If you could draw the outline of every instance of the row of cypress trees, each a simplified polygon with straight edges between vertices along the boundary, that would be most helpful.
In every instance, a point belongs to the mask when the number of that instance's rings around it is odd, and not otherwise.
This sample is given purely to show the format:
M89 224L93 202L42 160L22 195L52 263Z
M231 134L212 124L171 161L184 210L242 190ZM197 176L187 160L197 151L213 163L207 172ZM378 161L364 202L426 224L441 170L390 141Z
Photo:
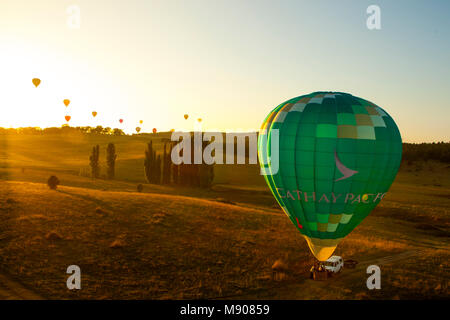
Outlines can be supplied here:
M154 184L161 184L161 166L162 168L161 160L161 156L156 154L156 150L153 150L153 141L150 141L145 152L145 158L144 163L145 175L148 182Z
M162 155L158 154L153 147L153 140L146 145L144 165L146 179L149 183L156 184L175 184L185 186L207 188L211 187L214 177L214 166L205 164L194 164L194 149L191 150L191 164L186 164L176 165L172 163L171 156L172 150L174 146L174 142L164 142L164 146ZM114 179L115 175L115 164L117 157L114 143L109 143L106 151L107 179ZM91 176L94 178L100 178L100 147L97 145L93 147L90 157ZM203 142L203 149L207 146L208 142Z
M171 184L171 183L184 186L207 188L211 187L214 177L214 166L203 163L201 164L194 164L194 152L192 148L191 152L191 164L184 164L176 165L172 163L171 156L172 150L174 146L173 142L165 142L164 145L162 157L156 154L156 152L153 147L153 141L150 141L145 152L145 158L144 165L146 178L149 183L160 184ZM207 146L208 142L204 142L203 149ZM193 143L191 147L193 148Z
M115 162L117 158L117 155L115 151L115 146L113 143L109 143L107 147L106 161L107 167L107 173L106 175L107 179L114 179L115 175ZM92 178L100 178L100 149L99 145L94 146L91 154L89 158L90 160L91 174Z

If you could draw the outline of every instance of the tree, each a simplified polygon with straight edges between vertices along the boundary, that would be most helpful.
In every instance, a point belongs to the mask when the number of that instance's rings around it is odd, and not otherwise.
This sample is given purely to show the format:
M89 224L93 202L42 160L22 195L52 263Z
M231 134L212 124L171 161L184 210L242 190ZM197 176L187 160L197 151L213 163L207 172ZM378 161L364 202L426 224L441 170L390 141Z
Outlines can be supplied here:
M214 165L212 164L210 165L206 164L203 160L203 162L198 168L198 185L202 188L210 188L214 179ZM202 148L202 154L204 150L207 147L210 142L206 141L203 141Z
M150 141L147 146L147 150L145 152L145 156L144 165L146 178L149 183L156 183L155 175L156 169L155 164L156 166L156 153L153 149L153 145L152 141Z
M161 167L162 169L161 161L161 157L159 154L156 159L155 168L155 170L154 183L159 184L161 183Z
M109 143L107 149L107 178L110 179L114 179L115 175L115 162L117 158L117 156L115 152L115 146L113 143Z
M171 147L169 147L169 151L167 154L167 143L165 143L164 146L164 150L162 164L163 168L162 169L162 184L170 184L172 172L171 167L172 162L171 161Z
M56 190L58 185L60 184L60 183L59 179L55 176L50 176L50 177L47 182L50 189L52 190Z
M172 171L173 179L174 183L180 185L197 187L206 188L210 188L212 184L214 177L214 165L209 165L203 162L202 164L194 164L194 144L191 144L191 163L189 164L183 163L179 165L172 164ZM210 142L204 141L202 145L202 154L206 147ZM184 150L181 150L180 155L181 157Z
M180 183L179 180L179 165L176 165L171 162L172 166L172 172L173 182L174 184L178 184Z
M93 147L92 153L90 157L90 162L92 178L98 178L100 174L99 155L99 145L97 145Z
M113 135L120 136L125 135L125 134L122 129L116 128L114 128L112 132Z

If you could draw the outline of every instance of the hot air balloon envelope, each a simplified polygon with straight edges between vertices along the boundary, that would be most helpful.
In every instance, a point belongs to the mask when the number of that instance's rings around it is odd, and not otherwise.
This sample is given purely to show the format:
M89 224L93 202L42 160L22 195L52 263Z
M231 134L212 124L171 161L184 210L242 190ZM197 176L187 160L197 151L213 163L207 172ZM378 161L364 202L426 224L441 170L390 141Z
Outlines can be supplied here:
M140 127L136 127L136 131L138 134L141 130L141 128Z
M68 123L71 119L71 116L65 116L65 119Z
M187 120L189 116L190 115L186 114L184 115L184 119L186 119Z
M119 119L119 122L122 123L123 123L123 119Z
M68 99L64 99L63 102L66 107L70 104L70 100Z
M400 133L394 121L385 110L371 102L346 93L334 92L317 92L287 100L271 111L263 123L258 140L258 155L262 172L269 187L280 206L306 240L314 256L320 261L324 261L330 257L340 241L356 227L376 206L382 199L392 183L400 166L402 146Z
M41 82L42 81L38 78L34 78L33 77L32 82L35 86L36 87L38 87Z
M97 116L97 112L93 111L95 112L92 112L93 117L96 117Z
M154 132L152 133L154 133L158 132L157 131L156 127L155 129L154 127L152 131Z

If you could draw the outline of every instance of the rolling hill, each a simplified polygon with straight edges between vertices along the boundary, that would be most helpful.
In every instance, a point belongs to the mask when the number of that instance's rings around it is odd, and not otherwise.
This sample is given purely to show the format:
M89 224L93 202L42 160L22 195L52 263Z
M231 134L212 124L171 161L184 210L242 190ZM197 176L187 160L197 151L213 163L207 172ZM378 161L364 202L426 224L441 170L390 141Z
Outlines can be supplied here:
M359 262L356 269L345 269L340 275L325 282L317 282L307 279L313 260L305 241L286 218L265 186L256 166L246 165L220 166L212 190L204 190L145 184L143 193L136 192L136 183L143 183L142 160L147 137L46 137L15 136L8 139L2 155L4 165L0 170L0 216L0 275L43 297L54 299L213 299L223 298L314 299L370 299L449 298L450 169L441 163L421 163L403 167L386 198L338 247L337 254ZM95 180L79 175L80 168L87 165L90 149L94 143L104 146L109 142L116 143L119 160L117 180ZM382 269L382 290L370 291L366 288L366 266L377 263ZM82 290L69 291L66 287L67 267L74 264L80 266L82 273ZM62 185L55 191L49 190L45 182L50 174L56 174ZM275 276L271 266L278 260L285 266L285 270Z

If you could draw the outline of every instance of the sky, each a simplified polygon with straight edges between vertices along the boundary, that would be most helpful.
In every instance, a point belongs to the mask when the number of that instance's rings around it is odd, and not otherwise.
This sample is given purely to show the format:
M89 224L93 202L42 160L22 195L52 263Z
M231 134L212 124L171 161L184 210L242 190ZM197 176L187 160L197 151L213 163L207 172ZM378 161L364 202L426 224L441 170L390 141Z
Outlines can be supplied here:
M450 74L449 66L450 40L449 1L363 1L302 1L226 0L218 1L126 0L1 0L0 5L0 127L40 126L62 126L65 115L71 115L70 126L98 125L121 128L132 133L143 119L142 131L195 128L196 119L202 118L203 130L249 131L258 129L268 113L279 104L291 98L316 91L342 91L369 100L385 109L395 120L405 142L450 141ZM373 4L380 6L381 30L369 30L366 25L368 6ZM36 77L41 79L41 85L36 89L30 80ZM71 104L66 109L62 99L71 99ZM96 119L91 116L92 110L98 112ZM183 117L185 112L191 116L187 121ZM79 25L75 22L79 10Z

